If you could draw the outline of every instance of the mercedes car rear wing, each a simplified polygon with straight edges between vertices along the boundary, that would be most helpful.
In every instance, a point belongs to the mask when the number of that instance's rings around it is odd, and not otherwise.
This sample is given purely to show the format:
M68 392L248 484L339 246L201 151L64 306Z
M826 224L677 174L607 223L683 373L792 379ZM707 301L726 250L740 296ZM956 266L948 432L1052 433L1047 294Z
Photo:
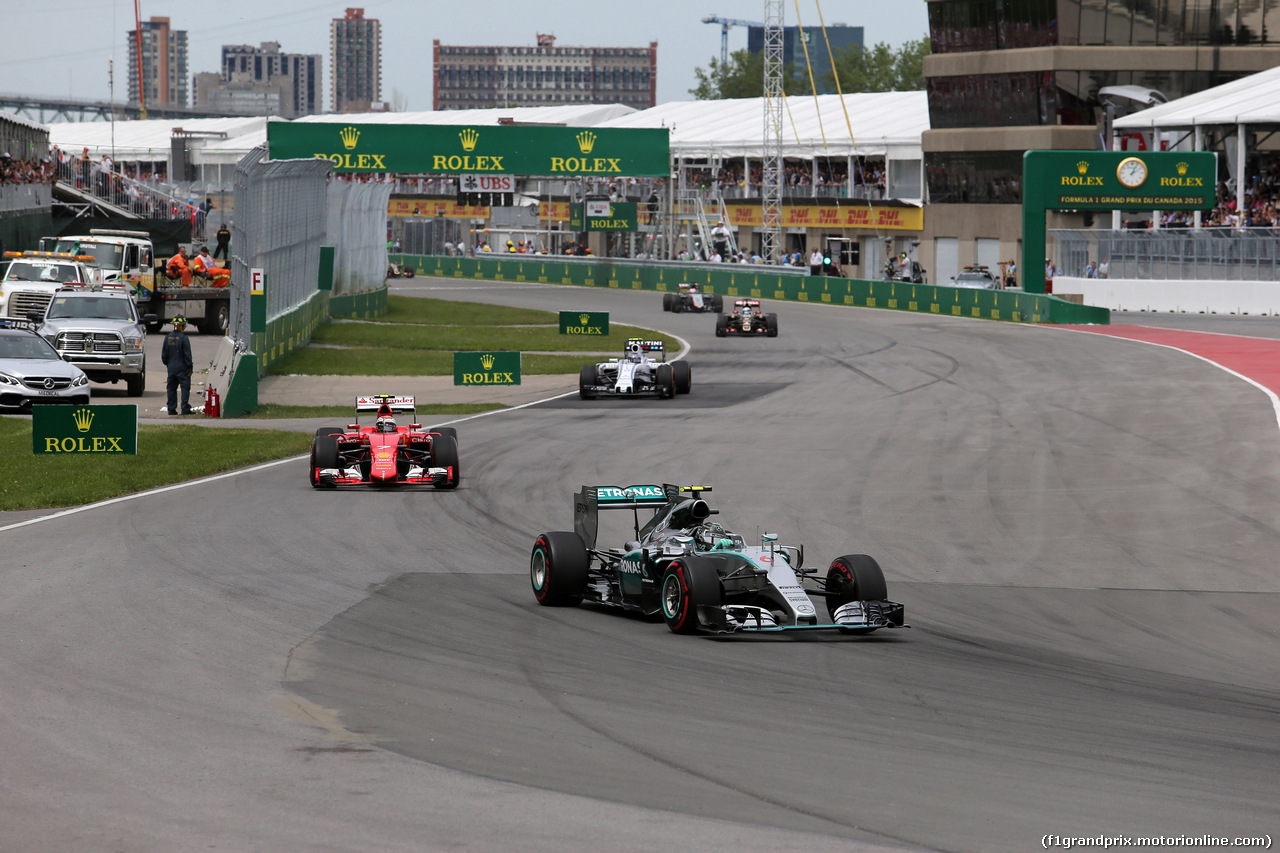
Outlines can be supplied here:
M615 486L583 486L574 501L574 529L587 548L594 548L598 529L598 510L630 509L637 512L643 508L656 510L666 505L668 501L667 491L662 485L643 484L623 487Z

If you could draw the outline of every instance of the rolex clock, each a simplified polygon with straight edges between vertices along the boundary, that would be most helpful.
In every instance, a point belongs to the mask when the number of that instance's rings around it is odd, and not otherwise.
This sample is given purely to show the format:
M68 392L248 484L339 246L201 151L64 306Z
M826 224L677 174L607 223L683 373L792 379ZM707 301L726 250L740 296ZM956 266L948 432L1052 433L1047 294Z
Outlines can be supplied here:
M1142 185L1148 177L1148 170L1146 164L1140 159L1136 157L1130 157L1121 161L1117 169L1117 177L1121 184L1128 188L1133 189Z

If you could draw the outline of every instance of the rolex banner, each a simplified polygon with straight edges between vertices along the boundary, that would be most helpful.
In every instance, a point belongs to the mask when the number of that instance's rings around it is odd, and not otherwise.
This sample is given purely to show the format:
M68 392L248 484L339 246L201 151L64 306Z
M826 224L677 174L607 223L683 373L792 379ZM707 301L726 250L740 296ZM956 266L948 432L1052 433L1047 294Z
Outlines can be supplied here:
M561 126L441 125L273 121L266 124L270 159L327 158L338 172L535 176L666 177L670 172L668 128L590 128Z
M521 385L521 352L454 352L454 378L456 386L501 385Z
M563 335L578 335L607 336L609 332L609 312L567 311L559 311L559 332Z
M37 405L32 406L33 454L77 454L92 453L137 454L137 439L138 409L136 404L118 405Z

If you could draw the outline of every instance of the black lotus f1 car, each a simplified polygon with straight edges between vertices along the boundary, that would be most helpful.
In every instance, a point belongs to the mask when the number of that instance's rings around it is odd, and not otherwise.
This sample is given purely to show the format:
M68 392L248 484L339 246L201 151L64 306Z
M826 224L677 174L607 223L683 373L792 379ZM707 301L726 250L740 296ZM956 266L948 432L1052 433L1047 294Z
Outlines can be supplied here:
M741 334L762 334L768 337L776 337L778 333L778 322L776 314L763 312L760 301L755 299L739 299L734 302L732 312L719 314L717 318L716 335L720 337Z

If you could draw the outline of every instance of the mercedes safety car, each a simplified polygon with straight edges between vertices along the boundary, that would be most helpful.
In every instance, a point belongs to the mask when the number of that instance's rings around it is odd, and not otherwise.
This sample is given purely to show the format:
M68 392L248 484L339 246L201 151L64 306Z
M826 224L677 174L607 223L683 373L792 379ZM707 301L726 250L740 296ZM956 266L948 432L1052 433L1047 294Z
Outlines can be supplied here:
M624 397L651 396L666 398L689 392L691 385L691 368L687 361L679 360L669 363L665 363L665 344L659 340L645 340L633 338L628 340L623 358L611 358L607 361L585 366L580 371L579 391L581 399L590 399L600 396L620 396Z
M731 312L718 314L715 333L719 337L742 334L762 334L768 337L776 337L778 333L778 322L776 314L763 312L760 301L755 299L736 299Z
M412 396L373 395L356 399L356 421L344 427L323 427L317 430L311 447L309 475L311 486L318 488L331 488L348 485L386 486L429 485L439 489L453 489L460 483L460 466L456 430L448 427L425 429L417 422L415 401ZM409 413L411 423L402 426L395 422L396 413ZM359 416L374 413L374 423L360 426Z
M663 295L663 310L675 313L686 311L704 312L709 311L719 312L723 310L723 296L718 294L703 293L699 284L695 283L680 283L676 293L667 293Z
M535 598L542 605L577 605L582 601L663 618L672 632L748 633L827 629L856 634L904 626L904 606L888 600L884 575L874 558L859 553L835 558L820 578L817 569L804 566L804 547L778 545L776 534L764 533L758 546L710 519L714 511L702 497L711 487L666 485L583 486L574 503L574 530L542 533L534 542L530 562L530 579ZM601 547L596 543L601 510L631 510L635 536L618 547ZM824 617L814 600L824 601ZM641 511L653 512L643 521Z

